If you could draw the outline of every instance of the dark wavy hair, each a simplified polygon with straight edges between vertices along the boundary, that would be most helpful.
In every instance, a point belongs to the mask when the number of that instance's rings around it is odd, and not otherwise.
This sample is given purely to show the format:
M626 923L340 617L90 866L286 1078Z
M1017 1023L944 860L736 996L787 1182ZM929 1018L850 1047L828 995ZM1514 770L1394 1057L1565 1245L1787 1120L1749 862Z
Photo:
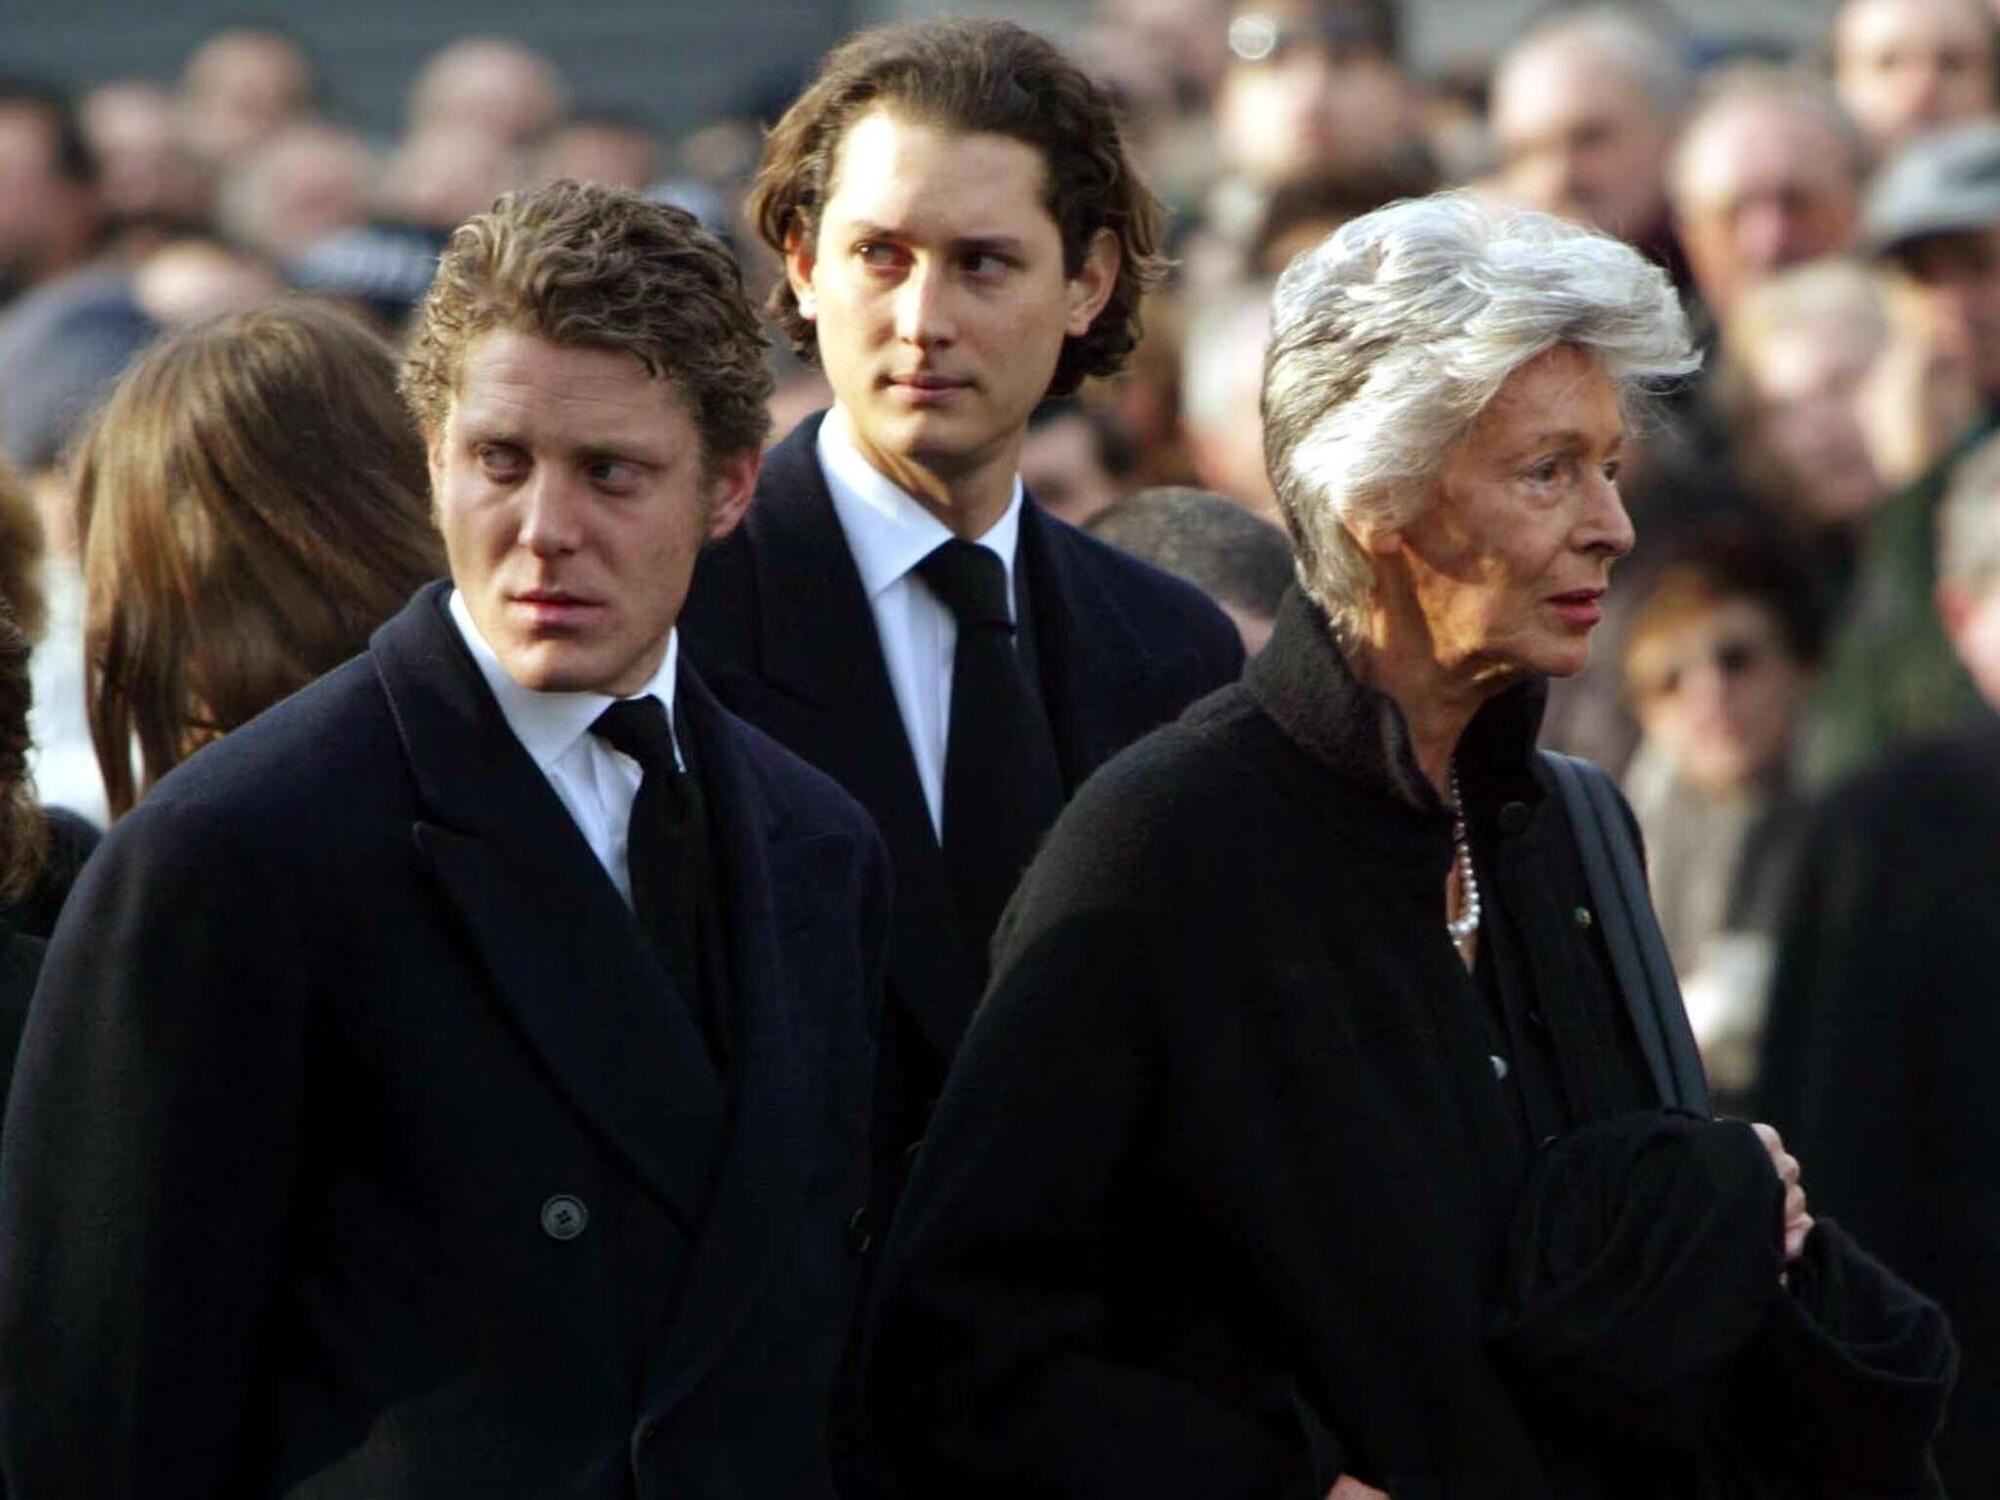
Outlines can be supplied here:
M838 148L850 126L871 109L886 108L914 122L960 133L996 134L1035 147L1047 165L1045 205L1059 229L1067 274L1076 276L1097 233L1108 228L1119 242L1120 267L1110 298L1087 333L1066 340L1047 394L1068 396L1087 378L1115 374L1139 339L1142 294L1163 277L1166 263L1161 253L1162 209L1128 156L1111 95L1049 42L1009 22L943 19L865 30L829 54L813 82L772 129L746 208L762 239L782 257L794 236L814 237L831 185ZM816 359L816 335L783 278L772 289L768 310L801 358Z

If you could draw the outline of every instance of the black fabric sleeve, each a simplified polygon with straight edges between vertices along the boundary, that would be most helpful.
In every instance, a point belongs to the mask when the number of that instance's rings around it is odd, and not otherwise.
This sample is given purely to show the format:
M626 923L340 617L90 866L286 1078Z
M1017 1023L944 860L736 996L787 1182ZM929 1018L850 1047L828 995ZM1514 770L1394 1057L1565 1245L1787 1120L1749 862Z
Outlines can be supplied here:
M251 860L218 817L150 805L123 822L86 869L57 928L26 1030L0 1150L0 1451L8 1492L21 1496L208 1500L242 1493L248 1420L280 1267L300 1149L304 988L289 875Z
M908 1496L1146 1497L1150 1500L1320 1500L1342 1469L1339 1448L1283 1380L1243 1409L1179 1378L1119 1356L1109 1332L1131 1229L1149 1218L1135 1170L1170 1062L1161 1056L1147 1016L1159 939L1130 917L1085 909L1054 917L1019 901L1002 945L1003 968L974 1022L915 1168L886 1258L868 1391L871 1440L891 1457Z

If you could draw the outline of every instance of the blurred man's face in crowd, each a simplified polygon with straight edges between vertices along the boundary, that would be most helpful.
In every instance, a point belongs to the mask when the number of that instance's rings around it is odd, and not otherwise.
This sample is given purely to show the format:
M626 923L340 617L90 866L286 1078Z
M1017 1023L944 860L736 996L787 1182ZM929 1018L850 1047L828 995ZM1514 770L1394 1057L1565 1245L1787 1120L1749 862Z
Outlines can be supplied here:
M660 176L660 149L652 137L640 127L607 120L576 121L557 129L535 158L535 177L542 182L571 179L641 192Z
M210 161L232 163L277 132L284 125L303 116L312 101L313 81L309 64L294 43L274 33L246 29L225 31L208 40L190 59L182 79L189 142L197 154Z
M1081 412L1067 412L1032 426L1024 439L1019 465L1024 485L1045 510L1072 525L1083 527L1123 498L1121 484L1103 465L1099 437L1089 418Z
M696 424L671 379L653 376L632 352L560 344L501 328L481 336L465 352L445 426L427 435L434 500L454 580L481 634L514 680L530 690L632 694L658 671L701 545L732 530L749 503L758 467L756 453L723 457L706 466Z
M1111 292L1119 263L1116 242L1103 232L1074 277L1065 268L1060 232L1043 200L1047 166L1035 147L1005 136L945 131L877 108L852 123L838 147L830 186L813 239L795 238L786 266L802 315L815 324L820 362L865 458L913 494L932 487L908 476L914 468L949 481L997 466L1013 472L1028 417L1046 393L1066 338L1086 334Z
M1889 258L1895 274L1914 301L1933 340L1964 344L1978 389L1989 405L2000 405L2000 225L1980 231L1929 236L1900 248Z
M1985 13L1981 0L1851 0L1839 13L1834 32L1834 81L1841 98L1878 154L1885 154L1914 134L1943 125L1976 119L1995 112L1993 17Z
M1494 78L1490 115L1504 191L1526 206L1567 217L1627 240L1643 241L1660 228L1664 215L1664 168L1671 137L1671 122L1661 116L1643 87L1615 58L1581 40L1560 40L1528 48L1503 62Z
M1780 99L1748 99L1721 106L1696 123L1683 148L1673 189L1676 224L1695 279L1710 308L1724 318L1735 297L1780 269L1848 248L1856 231L1860 199L1851 150L1832 125L1809 107Z
M1418 128L1415 95L1400 69L1373 42L1357 37L1339 15L1302 0L1274 0L1241 6L1228 27L1231 58L1217 97L1217 127L1228 168L1267 188L1320 176L1368 172L1406 152L1411 133Z
M428 62L412 90L410 132L466 130L513 148L529 146L544 137L562 117L566 103L561 79L550 62L531 50L507 39L472 37L450 45Z
M0 303L20 289L50 277L80 260L87 251L97 220L96 195L91 187L65 179L58 164L58 123L39 103L0 103Z
M1813 528L1858 520L1883 498L1883 487L1867 442L1862 412L1866 383L1879 350L1877 338L1868 329L1807 323L1769 334L1744 362L1755 406L1754 441L1759 458L1773 466L1783 494L1774 498L1795 518Z

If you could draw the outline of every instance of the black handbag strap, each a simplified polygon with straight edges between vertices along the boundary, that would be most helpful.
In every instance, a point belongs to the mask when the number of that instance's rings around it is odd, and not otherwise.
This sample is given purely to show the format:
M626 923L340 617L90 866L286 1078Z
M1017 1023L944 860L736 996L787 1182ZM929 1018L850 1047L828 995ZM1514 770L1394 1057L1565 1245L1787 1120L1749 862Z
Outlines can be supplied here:
M1708 1086L1668 952L1649 895L1642 861L1610 780L1599 768L1581 759L1546 750L1540 753L1553 775L1574 833L1611 964L1663 1104L1707 1115L1711 1113Z

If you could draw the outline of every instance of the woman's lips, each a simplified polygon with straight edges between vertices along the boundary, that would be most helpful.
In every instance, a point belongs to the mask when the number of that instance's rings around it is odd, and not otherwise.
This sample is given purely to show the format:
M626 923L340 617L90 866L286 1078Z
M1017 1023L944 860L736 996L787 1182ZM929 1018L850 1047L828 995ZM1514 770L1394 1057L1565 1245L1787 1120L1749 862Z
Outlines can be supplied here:
M1565 622L1573 626L1587 629L1601 622L1603 590L1578 590L1552 597L1548 602Z

